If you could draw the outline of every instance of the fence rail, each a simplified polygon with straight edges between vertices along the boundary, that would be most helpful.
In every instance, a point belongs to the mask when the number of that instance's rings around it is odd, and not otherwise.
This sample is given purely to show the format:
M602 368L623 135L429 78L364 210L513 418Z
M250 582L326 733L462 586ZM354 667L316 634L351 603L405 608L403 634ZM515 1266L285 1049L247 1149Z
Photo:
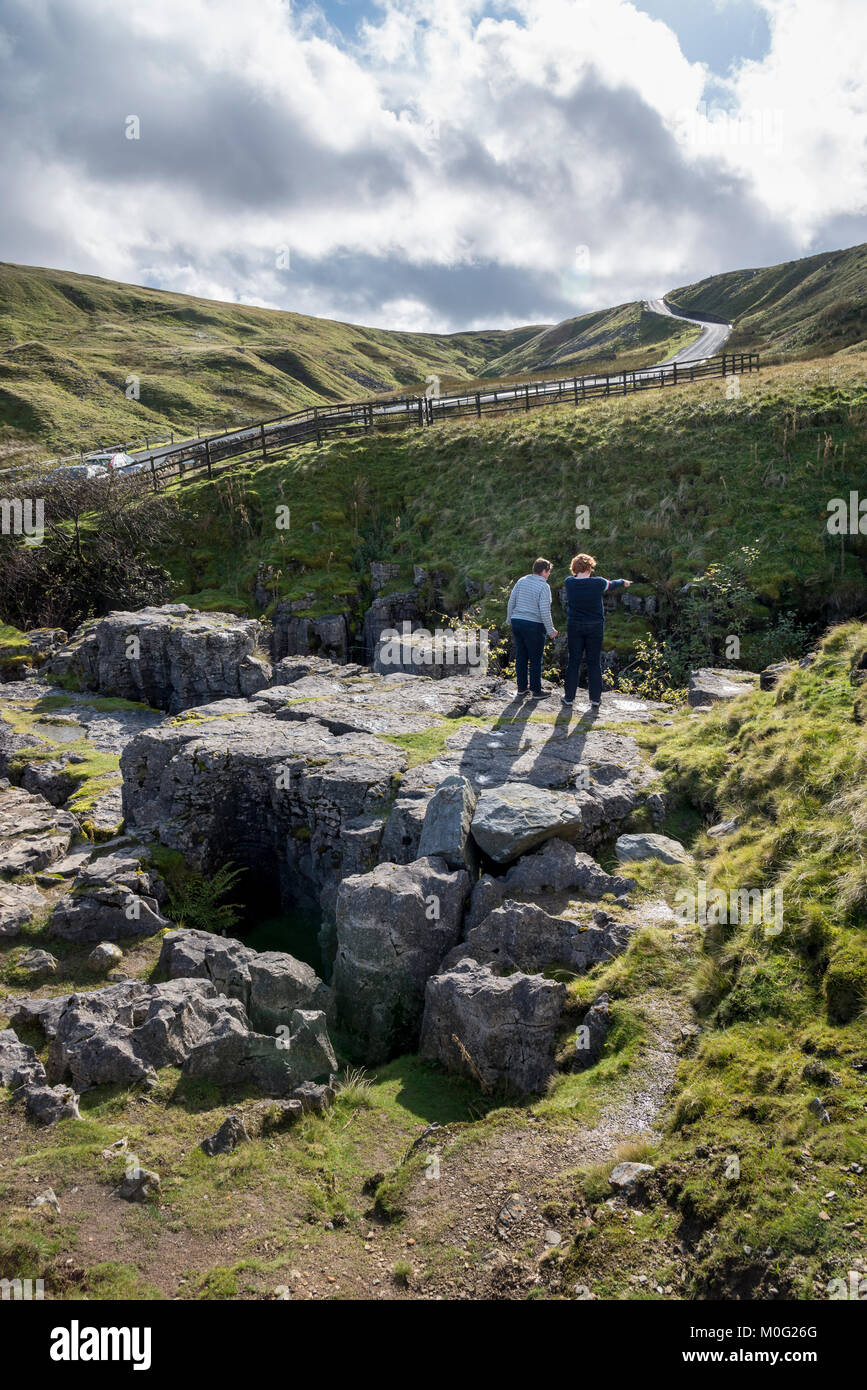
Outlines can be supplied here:
M227 460L258 457L265 461L275 450L322 439L329 435L348 435L414 427L425 428L452 419L523 411L557 403L577 406L594 399L626 396L644 390L662 389L712 377L740 375L760 369L759 353L724 353L699 362L665 364L657 368L610 374L567 378L440 396L416 396L390 400L367 400L315 406L186 441L149 461L154 490L177 478L181 481L204 470L212 478Z

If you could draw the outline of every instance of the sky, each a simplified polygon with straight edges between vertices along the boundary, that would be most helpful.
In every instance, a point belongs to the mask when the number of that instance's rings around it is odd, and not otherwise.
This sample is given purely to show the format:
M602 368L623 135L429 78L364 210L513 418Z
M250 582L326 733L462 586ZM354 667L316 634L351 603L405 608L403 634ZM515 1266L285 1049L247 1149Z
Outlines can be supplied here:
M441 332L543 323L658 294L722 271L764 265L867 240L867 4L855 0L342 0L0 0L0 260L53 267L234 302L251 303L395 329Z

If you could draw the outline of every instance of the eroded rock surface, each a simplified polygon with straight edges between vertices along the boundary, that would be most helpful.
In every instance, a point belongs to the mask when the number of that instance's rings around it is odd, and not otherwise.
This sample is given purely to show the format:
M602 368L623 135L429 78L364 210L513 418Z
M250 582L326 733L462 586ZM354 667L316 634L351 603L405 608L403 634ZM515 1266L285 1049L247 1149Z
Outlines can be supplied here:
M459 938L465 901L470 889L470 876L463 870L451 871L442 858L422 858L408 865L380 864L372 873L349 877L341 883L337 897L337 951L333 981L339 1022L356 1041L369 1065L399 1053L415 1049L424 1005L425 983Z
M169 932L164 939L158 965L171 979L184 978L208 979L219 993L241 1001L253 1027L262 1032L275 1032L278 1027L289 1025L293 1012L298 1009L330 1012L332 1000L331 992L310 966L287 953L272 951L262 952L246 947L239 941L196 930L185 929Z
M264 635L260 622L224 613L204 613L179 603L159 607L147 607L134 612L117 611L84 624L47 666L52 675L73 675L84 689L146 703L171 712L204 704L217 698L249 695L269 684L270 666L255 655Z
M501 1088L523 1095L542 1091L554 1069L554 1054L566 991L564 985L537 975L517 973L500 978L491 968L466 956L428 981L419 1055L438 1062L449 1071L472 1078L486 1090Z

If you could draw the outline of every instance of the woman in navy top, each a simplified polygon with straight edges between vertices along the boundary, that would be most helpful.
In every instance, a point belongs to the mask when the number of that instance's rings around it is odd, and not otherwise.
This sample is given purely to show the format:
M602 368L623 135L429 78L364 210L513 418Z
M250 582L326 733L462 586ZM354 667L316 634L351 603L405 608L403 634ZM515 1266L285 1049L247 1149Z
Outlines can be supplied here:
M591 708L598 711L602 692L601 658L605 617L602 596L607 592L629 586L632 581L623 579L609 580L593 574L597 562L593 556L582 553L574 557L570 565L571 575L565 581L566 600L568 612L568 656L563 703L567 706L572 706L578 684L578 677L582 658L586 660Z

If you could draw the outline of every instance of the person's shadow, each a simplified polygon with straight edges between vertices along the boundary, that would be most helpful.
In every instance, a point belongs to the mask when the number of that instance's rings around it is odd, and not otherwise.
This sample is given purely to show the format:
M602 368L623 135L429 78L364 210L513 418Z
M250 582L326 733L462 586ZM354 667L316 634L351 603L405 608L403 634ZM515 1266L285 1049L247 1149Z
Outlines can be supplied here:
M461 751L458 772L469 780L477 793L512 780L529 782L541 787L568 789L574 788L577 769L583 762L587 735L595 722L596 712L590 709L577 717L573 709L563 708L558 691L544 700L514 697L487 728L475 728ZM556 699L556 713L551 707Z

